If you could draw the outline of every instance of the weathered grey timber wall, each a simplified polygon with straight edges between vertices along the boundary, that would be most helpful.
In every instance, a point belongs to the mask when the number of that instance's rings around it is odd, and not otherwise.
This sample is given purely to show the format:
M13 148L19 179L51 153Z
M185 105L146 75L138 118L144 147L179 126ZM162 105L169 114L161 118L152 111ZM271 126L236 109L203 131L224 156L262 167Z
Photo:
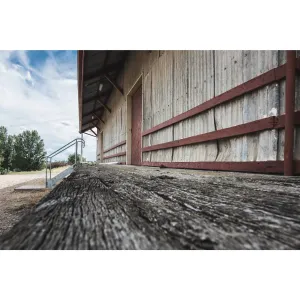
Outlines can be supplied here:
M111 113L105 111L103 118L105 125L98 123L103 131L103 149L104 151L125 140L126 140L126 105L125 98L117 90L113 90L112 94L109 100L109 104L108 105L111 110ZM122 152L126 151L126 144L106 152L103 155L104 157L113 155ZM110 162L115 161L122 162L126 162L126 156L120 156L111 158L105 159L104 158L103 162ZM100 135L98 132L99 148L101 145Z
M125 97L141 73L143 77L143 131L151 128L199 105L255 77L281 65L286 62L286 51L138 51L132 51L127 61L123 73L119 79L120 85L124 87ZM274 83L193 117L143 137L143 147L154 145L234 126L261 119L270 116L275 116L284 113L285 99L285 80L278 83ZM143 153L143 161L175 162L220 161L252 161L283 160L284 146L284 130L268 130L261 132L244 136L169 149L159 150ZM104 141L104 150L126 139L126 98L115 90L109 101L109 106L113 108L112 114L105 112ZM296 128L295 159L300 159L300 128ZM300 110L300 79L297 75L296 92L296 110ZM110 161L125 161L125 156L111 159ZM112 150L109 155L124 151L124 148Z
M294 154L294 159L296 160L300 160L300 128L296 126L295 131L295 135ZM295 111L300 110L300 78L299 73L297 77L296 75L296 88ZM300 52L298 49L297 53L297 57L300 57ZM285 133L281 134L284 135L284 134ZM283 157L283 154L282 155Z

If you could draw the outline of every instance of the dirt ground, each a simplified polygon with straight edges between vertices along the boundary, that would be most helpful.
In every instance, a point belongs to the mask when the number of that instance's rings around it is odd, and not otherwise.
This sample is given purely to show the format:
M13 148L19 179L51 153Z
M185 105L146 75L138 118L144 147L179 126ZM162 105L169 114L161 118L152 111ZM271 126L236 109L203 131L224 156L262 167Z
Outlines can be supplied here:
M49 192L47 191L32 191L26 192L22 191L14 191L15 188L24 185L45 185L45 170L41 171L12 173L5 175L0 175L0 235L11 228L15 224L20 220L23 215L30 211L31 208L44 196ZM53 177L67 168L68 167L60 167L62 168L57 168L52 171Z
M30 211L31 208L43 197L49 192L49 190L32 192L33 191L26 192L14 191L15 188L24 185L24 181L23 181L11 186L0 189L0 235L7 231L17 223L21 219L23 215ZM45 184L45 178L42 179L26 180L26 184ZM29 176L27 175L4 175L9 176L20 177L15 180L17 181L21 179L19 178L23 176Z

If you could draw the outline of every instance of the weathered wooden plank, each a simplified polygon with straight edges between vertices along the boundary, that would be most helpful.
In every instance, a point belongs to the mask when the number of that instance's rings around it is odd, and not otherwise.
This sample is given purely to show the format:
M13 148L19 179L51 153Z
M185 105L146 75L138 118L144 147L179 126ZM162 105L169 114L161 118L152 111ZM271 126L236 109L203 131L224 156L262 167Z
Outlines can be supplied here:
M36 207L6 234L0 237L0 249L300 249L300 178L246 174L192 171L168 169L104 165L89 166L83 165L78 168L66 179L38 203Z

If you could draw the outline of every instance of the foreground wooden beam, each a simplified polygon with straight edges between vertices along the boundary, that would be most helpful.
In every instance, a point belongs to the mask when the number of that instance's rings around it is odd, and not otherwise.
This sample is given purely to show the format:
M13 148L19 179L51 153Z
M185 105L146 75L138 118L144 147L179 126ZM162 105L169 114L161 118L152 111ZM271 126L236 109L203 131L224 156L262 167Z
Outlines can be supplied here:
M81 165L74 172L54 189L33 208L31 212L26 216L8 232L0 237L0 249L163 249L300 249L299 233L300 229L299 217L300 213L300 178L246 174L209 172L179 172L179 170L138 167L98 165L93 166Z

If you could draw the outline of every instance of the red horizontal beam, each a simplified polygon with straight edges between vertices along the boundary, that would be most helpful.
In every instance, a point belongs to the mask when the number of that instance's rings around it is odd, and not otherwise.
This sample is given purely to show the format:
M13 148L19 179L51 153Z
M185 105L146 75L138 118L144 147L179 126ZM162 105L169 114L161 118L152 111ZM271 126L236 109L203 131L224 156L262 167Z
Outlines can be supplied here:
M126 155L126 152L119 152L119 153L107 156L103 157L103 159L107 159L115 157L123 156Z
M157 150L172 148L201 143L210 141L232 137L248 134L274 128L284 128L284 123L281 115L279 118L273 117L266 118L259 120L219 130L198 135L169 142L158 144L152 146L144 147L141 152L147 152Z
M125 144L126 144L126 140L125 140L121 142L103 151L104 153L114 149Z
M260 161L256 162L142 162L142 166L161 167L185 169L195 169L208 170L221 171L242 172L265 173L269 173L278 174L283 173L283 161Z
M277 129L284 128L285 124L285 115L282 115L278 117L270 117L247 123L223 129L194 136L165 143L158 144L142 148L142 152L147 152L157 150L179 147L183 146L211 141L221 139L239 136L262 131L270 129ZM300 111L294 112L294 125L300 125Z
M207 101L195 107L160 124L150 129L146 130L141 134L144 136L157 131L194 116L199 114L212 108L216 106L230 101L238 97L263 87L274 82L280 81L285 78L286 65L284 64L252 79L230 90Z

